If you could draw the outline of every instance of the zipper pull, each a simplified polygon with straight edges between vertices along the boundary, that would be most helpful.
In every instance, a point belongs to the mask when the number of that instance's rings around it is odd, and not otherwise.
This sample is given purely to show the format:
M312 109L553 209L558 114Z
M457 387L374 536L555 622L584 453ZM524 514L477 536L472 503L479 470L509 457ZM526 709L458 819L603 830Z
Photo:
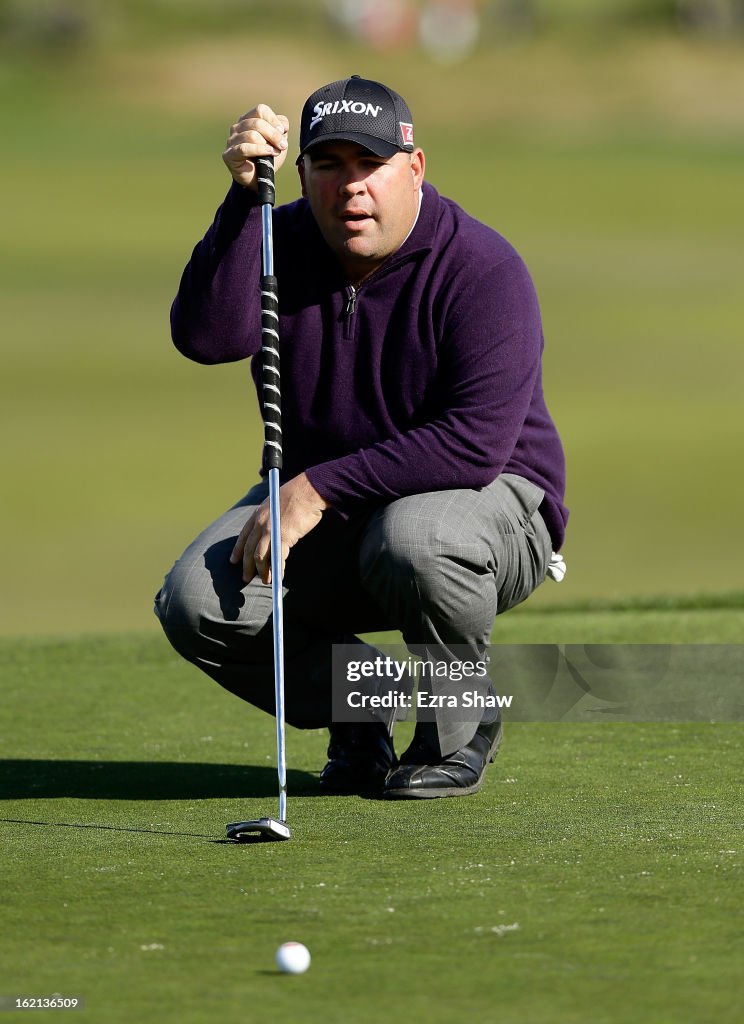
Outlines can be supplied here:
M354 314L357 295L356 289L350 285L348 289L348 296L344 313L345 318L349 318Z

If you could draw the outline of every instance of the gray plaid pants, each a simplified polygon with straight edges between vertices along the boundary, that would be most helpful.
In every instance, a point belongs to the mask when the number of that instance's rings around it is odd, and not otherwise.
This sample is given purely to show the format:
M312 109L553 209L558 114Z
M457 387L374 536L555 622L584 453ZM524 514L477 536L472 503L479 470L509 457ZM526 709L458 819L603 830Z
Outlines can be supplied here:
M331 725L331 645L359 645L361 658L377 653L354 634L399 629L409 650L448 660L451 646L476 661L484 656L496 615L522 602L545 578L551 555L551 539L538 509L544 495L540 488L517 475L503 474L486 488L438 491L404 497L345 519L331 512L290 551L283 580L286 714L288 723L304 729ZM267 498L268 482L263 481L198 536L173 566L155 600L155 611L171 644L179 653L228 690L267 713L274 713L274 691L271 587L255 578L245 585L241 567L229 564L231 549L252 508ZM443 756L457 750L472 738L482 713L473 711L473 721L436 714L435 732Z

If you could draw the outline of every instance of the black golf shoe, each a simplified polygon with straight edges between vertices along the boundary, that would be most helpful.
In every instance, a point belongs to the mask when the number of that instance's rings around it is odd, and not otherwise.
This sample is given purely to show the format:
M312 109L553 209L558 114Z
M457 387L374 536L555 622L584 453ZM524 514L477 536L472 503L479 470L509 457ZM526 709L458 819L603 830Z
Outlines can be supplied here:
M431 749L415 737L412 743L401 758L399 767L391 771L384 783L383 796L392 799L410 799L464 796L474 793L481 787L487 765L494 760L502 738L502 724L500 713L497 719L487 724L481 723L472 739L464 747L445 757L432 756Z
M348 724L334 724L330 729L330 741L327 753L329 759L320 775L320 787L328 792L349 794L380 791L388 773L398 765L392 739L385 725L381 723Z

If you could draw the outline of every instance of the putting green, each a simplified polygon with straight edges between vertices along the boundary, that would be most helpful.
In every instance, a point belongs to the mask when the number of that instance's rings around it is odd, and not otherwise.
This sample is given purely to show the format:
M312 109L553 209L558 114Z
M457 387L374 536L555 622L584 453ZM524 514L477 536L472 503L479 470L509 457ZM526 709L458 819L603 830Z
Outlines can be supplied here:
M463 1013L479 1021L550 1024L736 1020L740 959L736 950L742 862L737 756L743 738L741 724L512 724L481 793L471 798L410 804L320 796L317 783L326 741L323 731L288 732L291 843L239 848L221 841L227 821L276 813L273 721L236 701L175 656L161 636L1 641L4 751L0 779L5 868L1 995L66 995L84 998L89 1018L103 1024L260 1020L268 1013L280 1022L373 1022L417 1018L441 1024ZM314 957L310 972L295 979L277 974L272 958L279 943L292 939L306 943ZM585 643L609 634L614 612L604 611L583 634ZM508 629L505 616L503 640L525 640L519 628ZM708 611L704 631L713 638L717 631Z

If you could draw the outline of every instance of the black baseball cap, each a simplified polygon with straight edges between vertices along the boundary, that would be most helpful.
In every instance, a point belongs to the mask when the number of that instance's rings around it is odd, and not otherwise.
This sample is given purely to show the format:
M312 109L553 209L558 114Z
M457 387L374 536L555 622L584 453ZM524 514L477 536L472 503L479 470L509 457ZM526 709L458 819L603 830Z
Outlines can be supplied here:
M387 158L399 151L412 152L414 148L412 115L407 105L400 95L383 84L355 76L324 85L309 97L303 107L300 131L300 158L312 147L321 142L335 140L344 140L358 143L379 156Z

